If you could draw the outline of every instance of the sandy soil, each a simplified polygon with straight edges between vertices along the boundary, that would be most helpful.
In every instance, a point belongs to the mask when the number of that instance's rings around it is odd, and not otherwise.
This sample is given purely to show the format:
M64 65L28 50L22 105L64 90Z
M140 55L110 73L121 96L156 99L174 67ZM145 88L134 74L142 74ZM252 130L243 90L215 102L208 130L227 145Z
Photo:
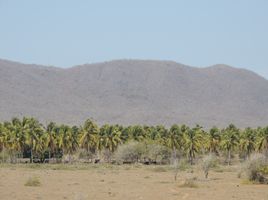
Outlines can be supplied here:
M227 170L219 172L211 172L208 180L204 179L201 171L197 170L193 172L183 172L179 174L177 183L173 179L174 175L172 171L165 171L158 167L148 166L137 167L129 166L114 167L110 168L99 167L84 169L60 169L54 170L50 166L48 169L42 168L33 169L28 167L16 166L2 166L0 169L0 200L12 200L17 199L21 200L42 199L53 199L58 200L62 199L77 200L96 200L105 199L130 200L134 199L175 200L185 199L194 200L228 200L232 199L247 200L268 200L268 186L262 185L245 184L242 179L237 178L237 172L233 170ZM34 187L30 187L24 185L30 177L38 177L42 186ZM197 188L181 187L182 183L188 178L194 178Z

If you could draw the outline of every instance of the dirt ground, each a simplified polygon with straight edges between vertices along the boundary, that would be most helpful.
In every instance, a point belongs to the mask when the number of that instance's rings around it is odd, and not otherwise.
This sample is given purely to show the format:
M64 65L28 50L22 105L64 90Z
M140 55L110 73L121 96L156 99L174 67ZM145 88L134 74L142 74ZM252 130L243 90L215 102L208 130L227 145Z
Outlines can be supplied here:
M245 183L245 180L238 178L236 169L227 169L215 171L211 171L207 180L204 177L201 171L196 169L179 173L177 182L174 182L174 172L158 166L115 166L103 167L103 166L83 168L82 169L45 166L39 167L32 167L20 165L7 166L0 166L0 200L30 200L34 199L47 200L59 200L63 199L72 200L101 200L105 199L128 200L137 200L141 199L148 200L181 200L228 200L233 199L238 200L268 200L268 186ZM36 177L41 181L41 186L33 187L24 185L30 177ZM182 187L186 179L193 179L194 187Z

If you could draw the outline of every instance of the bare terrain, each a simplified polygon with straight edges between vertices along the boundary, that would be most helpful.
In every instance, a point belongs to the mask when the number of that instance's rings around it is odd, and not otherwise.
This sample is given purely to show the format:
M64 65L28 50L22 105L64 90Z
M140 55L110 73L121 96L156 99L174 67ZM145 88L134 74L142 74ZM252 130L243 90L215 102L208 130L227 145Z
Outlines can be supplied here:
M174 182L173 171L163 166L123 166L99 165L95 166L91 165L85 166L43 165L39 166L17 165L3 165L0 169L0 189L1 199L8 200L54 199L85 200L96 199L94 200L112 199L123 200L127 199L132 200L136 199L173 200L177 199L202 200L224 200L228 199L241 200L268 200L268 190L267 185L256 185L248 183L237 177L237 167L233 166L229 168L225 167L220 170L215 170L211 172L208 179L205 179L201 171L196 168L191 173L191 170L179 173L177 182ZM40 181L41 185L36 187L26 186L24 185L30 177L37 177ZM194 180L193 185L185 186L184 183L188 179Z

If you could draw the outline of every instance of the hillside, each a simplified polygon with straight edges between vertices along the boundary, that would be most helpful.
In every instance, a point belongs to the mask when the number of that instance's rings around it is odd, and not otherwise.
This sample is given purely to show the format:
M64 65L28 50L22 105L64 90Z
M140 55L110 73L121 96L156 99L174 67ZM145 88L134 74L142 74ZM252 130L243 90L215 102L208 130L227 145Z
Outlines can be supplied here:
M120 60L102 63L81 65L66 69L24 64L4 60L0 60L0 121L7 120L15 116L33 116L46 123L52 120L60 123L77 124L82 123L86 118L93 117L98 123L147 124L161 124L170 125L174 123L184 123L190 125L198 123L208 127L215 125L222 127L230 123L234 123L241 127L251 126L268 125L268 81L254 73L247 70L234 68L224 65L217 65L205 68L196 68L169 61Z

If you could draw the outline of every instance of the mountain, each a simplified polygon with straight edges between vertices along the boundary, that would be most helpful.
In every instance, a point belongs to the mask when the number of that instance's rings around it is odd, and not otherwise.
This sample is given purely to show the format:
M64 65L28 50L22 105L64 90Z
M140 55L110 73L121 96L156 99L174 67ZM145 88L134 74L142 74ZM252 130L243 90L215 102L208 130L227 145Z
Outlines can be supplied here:
M235 68L225 65L216 65L205 68L196 68L169 61L135 60L119 60L101 63L81 65L66 69L18 63L0 59L0 121L9 120L13 117L30 116L36 117L45 124L52 120L59 123L80 124L87 118L93 118L100 124L106 123L135 124L161 124L170 125L174 123L193 125L197 123L207 127L215 125L222 127L232 123L240 127L268 125L268 80L248 70Z

